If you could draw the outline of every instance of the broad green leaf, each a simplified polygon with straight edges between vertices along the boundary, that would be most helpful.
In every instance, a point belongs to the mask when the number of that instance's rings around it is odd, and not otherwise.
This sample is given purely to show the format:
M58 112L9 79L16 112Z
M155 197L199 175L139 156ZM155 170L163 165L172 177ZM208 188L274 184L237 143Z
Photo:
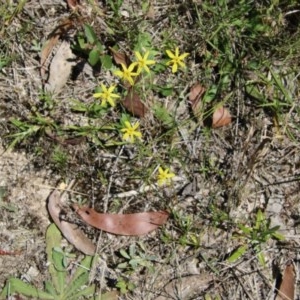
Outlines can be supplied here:
M60 247L62 238L60 231L54 223L53 223L47 228L46 235L46 248L47 258L49 262L53 263L52 254L53 248L58 247Z
M96 47L100 54L101 53L104 51L104 48L102 44L101 44L98 40L95 44Z
M97 49L94 49L90 51L88 61L91 66L95 66L99 61L100 57L99 52Z
M123 262L125 263L118 264L117 268L122 269L123 269L127 268L128 264L127 262Z
M80 274L76 279L72 280L72 283L68 284L67 288L65 289L64 294L65 298L70 299L74 299L78 294L78 290L87 284L89 279L89 275L86 271L85 273Z
M55 297L48 293L39 290L33 286L23 282L22 280L15 278L11 278L6 285L1 294L1 300L4 295L5 298L13 294L17 293L27 297L41 299L47 299L45 300L51 299L55 299Z
M112 65L112 60L111 56L107 55L102 55L100 58L102 66L107 69L109 69L107 70L111 69Z
M50 294L54 296L57 296L56 290L55 289L53 285L52 286L52 282L48 281L46 281L45 284L45 290Z
M80 263L77 268L69 284L71 287L77 279L83 274L86 273L88 273L91 267L93 257L91 256L86 256Z
M97 37L95 33L93 28L89 25L85 24L84 27L84 29L85 35L89 43L93 44L97 41Z
M246 251L248 247L246 246L248 245L244 245L242 246L241 246L233 252L233 254L227 259L229 263L230 262L234 262L242 256Z
M209 103L213 100L215 99L217 92L218 88L216 87L218 86L212 85L206 92L203 97L203 102L205 103Z
M53 266L56 272L55 273L56 278L52 278L52 280L58 293L61 294L63 293L65 285L66 280L67 270L64 268L63 263L64 254L60 252L53 250L52 253L53 263L52 267ZM49 266L49 270L50 272L50 268Z
M58 247L61 245L61 241L62 237L60 232L56 225L53 223L47 228L46 235L46 247L47 259L49 263L49 272L51 276L53 285L57 292L59 291L59 285L60 287L58 271L54 266L54 262L52 254L53 254L53 248Z
M136 254L136 249L135 244L131 244L133 245L130 245L129 250L130 257L134 257Z
M124 258L130 259L131 258L124 249L122 249L121 248L120 253Z
M83 289L79 291L77 291L76 296L76 298L78 298L82 296L88 297L95 294L96 290L96 287L93 283L93 285L86 287ZM73 297L72 299L74 299ZM100 299L102 299L101 297Z

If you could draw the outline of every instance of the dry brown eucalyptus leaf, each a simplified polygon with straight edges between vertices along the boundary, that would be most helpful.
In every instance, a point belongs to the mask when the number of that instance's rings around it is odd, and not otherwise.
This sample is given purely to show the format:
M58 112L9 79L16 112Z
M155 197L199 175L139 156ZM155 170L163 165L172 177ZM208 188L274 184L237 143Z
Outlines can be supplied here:
M164 224L168 220L169 215L166 211L152 212L148 212L128 214L120 214L98 213L94 209L86 207L80 207L77 205L73 205L74 208L79 216L88 224L94 227L113 234L120 235L130 235L135 236L144 235L154 230L159 226Z
M195 116L198 117L201 106L201 101L204 94L206 90L200 83L196 83L191 87L189 95L189 102L190 100L191 107Z
M110 47L110 51L112 52L113 56L114 59L116 63L121 65L122 64L126 66L127 68L131 63L131 61L129 57L123 52L119 52L114 49Z
M292 261L289 261L286 266L282 279L278 293L275 299L276 300L294 300L295 290L295 286L296 274L295 267Z
M51 55L55 48L60 38L66 35L68 31L74 28L75 27L72 19L64 19L60 24L59 26L55 28L51 34L50 34L48 39L43 47L41 51L40 57L41 71L40 69L42 79L44 82L47 78L46 77L51 59Z
M128 90L128 92L125 98L121 103L133 116L140 117L140 118L144 117L148 110L144 104L140 99L140 96L136 93L132 87L131 86Z
M96 250L95 246L84 234L78 227L76 224L71 223L61 220L62 204L60 193L56 188L49 196L48 201L47 207L52 219L56 225L62 233L64 237L80 251L87 255L94 255Z
M51 62L49 70L49 77L45 86L45 91L55 94L58 94L66 84L72 71L72 68L74 64L74 55L70 47L70 43L66 41L63 41L60 46Z
M231 117L230 113L228 109L222 106L216 109L213 114L212 125L213 128L217 128L225 126L231 123L232 120Z
M67 2L68 7L73 10L75 10L80 3L79 2L81 1L77 0L66 0Z

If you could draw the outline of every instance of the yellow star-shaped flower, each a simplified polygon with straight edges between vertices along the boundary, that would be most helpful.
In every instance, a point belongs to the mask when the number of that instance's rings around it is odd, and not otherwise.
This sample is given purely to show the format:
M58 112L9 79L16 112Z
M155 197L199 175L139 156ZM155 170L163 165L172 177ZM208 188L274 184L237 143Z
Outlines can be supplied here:
M172 71L173 73L177 72L178 68L178 65L183 68L187 67L183 61L189 54L190 53L184 53L180 55L179 54L179 49L180 48L176 47L175 52L175 54L170 51L171 50L166 50L166 52L168 56L171 60L167 62L167 65L172 65Z
M121 64L123 71L119 70L115 71L114 74L124 80L129 82L132 85L134 85L134 81L132 77L138 75L138 73L134 72L133 71L133 70L137 64L137 62L134 62L133 64L132 62L128 68L123 64Z
M102 101L101 104L101 106L107 107L106 106L108 102L113 108L116 104L115 103L115 99L120 98L120 96L114 93L115 85L110 86L107 90L107 87L103 84L102 83L100 84L101 88L101 92L93 94L93 97L96 98L101 98Z
M125 127L121 129L121 133L122 131L123 133L122 139L131 143L132 143L135 141L135 137L136 138L140 139L142 136L141 132L137 131L137 129L139 126L139 122L134 123L136 124L131 125L131 123L127 121L125 121Z
M137 73L139 73L144 70L148 73L150 73L148 66L149 65L155 64L155 61L153 60L148 60L148 57L150 53L149 51L146 51L143 58L142 56L139 52L135 52L135 54L137 61L138 69Z
M171 179L176 175L174 173L170 173L169 170L169 168L167 168L164 170L160 167L159 166L157 178L158 182L158 185L161 186L165 184L167 184L167 185L171 183Z

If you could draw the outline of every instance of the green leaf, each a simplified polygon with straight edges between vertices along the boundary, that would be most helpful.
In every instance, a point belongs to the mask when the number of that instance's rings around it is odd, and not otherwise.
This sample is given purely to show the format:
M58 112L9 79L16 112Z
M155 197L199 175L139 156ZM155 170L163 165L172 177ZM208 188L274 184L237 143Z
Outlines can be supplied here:
M259 252L257 255L258 260L260 264L261 264L264 268L266 264L265 259L263 252Z
M155 117L160 121L162 122L164 126L168 128L172 128L173 127L175 122L173 117L170 113L164 106L157 104L158 105L154 105L153 109Z
M104 51L104 48L102 44L101 44L98 40L95 44L97 50L101 53Z
M126 114L123 113L121 116L120 121L121 127L125 127L125 123L126 121L130 122L130 116ZM122 253L121 254L122 256Z
M59 286L60 287L58 270L54 267L53 250L56 247L60 247L62 238L61 234L59 230L55 224L53 223L47 228L46 235L46 247L47 259L49 263L49 272L51 276L53 285L58 293L59 290Z
M130 259L131 258L127 252L123 249L122 250L121 248L120 253L124 258Z
M238 259L245 253L248 248L247 245L242 245L244 246L241 246L233 252L233 253L227 260L232 263L233 262L234 262Z
M76 280L83 274L88 273L89 269L90 270L93 258L92 256L86 256L80 263L77 268L76 271L72 277L70 284L71 285L73 285Z
M239 224L238 225L238 226L243 232L244 233L248 235L251 234L252 230L252 228L244 226L245 225Z
M134 50L142 53L145 49L148 50L150 50L152 45L152 36L147 32L140 32L138 35L136 45L134 46Z
M262 102L265 102L266 100L266 98L263 93L261 93L257 87L253 84L250 84L246 86L246 92L252 97Z
M99 61L100 59L100 55L98 50L96 49L94 49L90 51L88 61L91 66L95 66Z
M118 263L117 268L122 269L123 269L127 268L128 264L129 263L125 262L120 264L119 265Z
M62 238L62 236L59 230L55 224L54 223L48 226L46 233L46 250L48 261L53 263L52 256L52 252L53 248L58 247L60 247Z
M116 287L120 289L121 294L123 294L127 293L127 285L125 281L121 278L122 279L119 279L116 285Z
M72 107L70 108L74 111L81 112L87 112L89 108L88 108L87 104L86 104L74 99L72 102Z
M45 292L39 290L33 286L23 282L22 280L15 278L10 278L0 295L1 299L3 298L1 297L7 297L16 293L20 294L27 297L41 299L55 299L55 297L49 293Z
M203 97L203 102L205 103L209 103L213 100L215 99L217 92L217 86L213 85L207 90L207 91Z
M153 87L155 91L159 92L160 93L164 96L167 97L167 96L171 96L173 93L173 86L159 86L157 85Z
M96 291L96 287L93 283L93 285L86 287L85 288L81 290L76 292L76 298L78 298L82 296L87 297L92 296L90 295L95 295ZM100 298L101 300L103 299L101 298ZM73 299L75 298L70 298Z
M107 55L102 55L100 58L102 66L107 69L109 69L107 70L111 69L112 65L112 60L111 56Z
M129 250L129 254L131 258L135 256L136 254L136 249L135 244L131 244L133 245L130 245Z
M279 233L275 232L273 234L272 232L272 237L276 239L281 241L285 240L285 236Z
M78 290L87 284L89 279L89 275L86 271L85 273L80 274L76 279L72 280L72 283L68 284L67 288L65 289L64 294L65 298L75 299L74 298L74 296L77 296L78 292Z
M262 224L265 219L265 217L261 210L259 209L257 212L256 216L256 220L255 229L260 229L260 227L264 224Z
M78 40L77 38L78 44L81 50L84 50L85 49L87 44L85 42L85 38L84 40L83 36L78 36Z
M63 253L53 250L52 253L53 263L52 267L53 266L56 272L55 273L56 278L52 278L52 280L58 293L58 294L62 294L64 290L66 279L67 272L63 265L63 263L64 253ZM49 270L50 272L50 268L49 266Z
M86 36L88 42L92 44L96 43L97 39L97 37L95 33L93 28L89 25L85 24L84 27L85 36Z
M45 290L49 293L54 296L58 296L57 295L56 291L54 287L50 281L46 281L45 284Z

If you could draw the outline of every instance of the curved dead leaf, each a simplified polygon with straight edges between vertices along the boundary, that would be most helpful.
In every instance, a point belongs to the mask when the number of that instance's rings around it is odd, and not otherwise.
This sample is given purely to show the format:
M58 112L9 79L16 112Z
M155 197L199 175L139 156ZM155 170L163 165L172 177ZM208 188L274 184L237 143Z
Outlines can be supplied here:
M232 120L231 117L229 110L225 108L223 106L218 108L217 108L213 114L212 125L213 128L217 128L225 126L231 123Z
M144 235L154 230L159 226L164 224L167 220L169 215L166 211L154 212L148 212L128 214L117 214L101 213L97 213L94 209L86 207L80 207L77 205L73 205L74 208L79 216L88 224L92 226L107 232L118 235L132 235L136 236L140 235Z
M189 95L189 99L191 106L192 109L195 116L198 117L199 112L201 107L201 101L202 97L206 90L203 86L200 85L200 83L196 83L191 87Z
M55 28L51 34L50 34L48 39L43 47L41 51L40 57L41 71L40 69L42 80L44 81L47 79L46 74L48 71L49 66L52 54L58 42L61 37L66 36L67 32L73 28L74 28L74 24L72 19L63 19L59 26Z
M109 48L113 55L113 57L116 63L122 65L120 64L124 64L127 68L131 63L131 62L130 58L126 55L127 54L123 52L119 52L111 47Z
M67 0L67 2L66 0L67 4L70 9L74 10L78 7L80 3L79 4L79 0Z
M56 225L60 230L66 239L72 244L80 251L87 255L94 255L96 248L94 244L90 241L78 227L77 225L64 221L60 219L61 209L62 204L61 202L60 193L58 190L54 190L49 196L47 208L53 220Z
M144 104L141 100L139 95L135 92L133 88L132 87L128 89L128 92L124 100L121 102L124 107L134 116L142 118L143 117L144 117L148 110Z
M52 93L57 94L60 92L66 83L71 73L74 62L74 55L70 47L70 43L66 41L63 41L60 46L51 62L49 70L49 77L45 86L45 90Z
M214 279L211 275L203 274L201 275L193 275L175 279L168 283L164 288L164 292L158 297L154 299L156 300L179 299L188 299L193 298L197 296L202 292L207 289Z
M296 273L294 265L292 261L291 261L287 263L282 279L278 293L275 299L276 300L294 300L295 289L295 285Z

